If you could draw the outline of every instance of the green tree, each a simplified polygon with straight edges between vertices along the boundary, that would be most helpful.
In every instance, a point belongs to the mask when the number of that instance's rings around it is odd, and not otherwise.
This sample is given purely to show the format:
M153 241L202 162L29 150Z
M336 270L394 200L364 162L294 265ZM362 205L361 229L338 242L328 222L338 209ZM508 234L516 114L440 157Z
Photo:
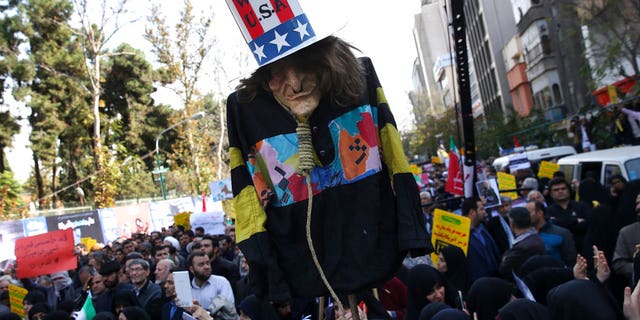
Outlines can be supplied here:
M78 78L82 65L82 56L73 38L73 34L67 23L71 16L73 7L69 1L61 0L54 1L40 0L34 0L18 4L17 13L24 25L21 32L28 46L30 67L34 72L13 73L12 77L20 86L13 91L17 100L23 101L32 109L28 119L32 129L30 139L33 155L35 181L38 198L43 199L48 190L54 191L57 189L59 166L61 162L58 161L60 140L68 126L65 122L65 118L71 115L82 119L82 113L78 113L84 104L84 93L82 78ZM48 177L42 174L48 172ZM57 202L54 196L53 203Z
M5 172L8 168L4 149L7 147L12 147L12 140L13 136L20 132L20 127L18 123L11 115L9 111L4 112L0 112L0 126L2 129L0 132L0 173Z
M159 6L153 6L152 14L148 19L149 25L145 31L145 37L152 45L152 50L161 66L161 82L176 93L182 100L183 108L171 119L173 123L177 123L206 108L199 87L199 82L203 69L203 65L207 56L216 43L215 39L211 38L211 16L206 14L197 18L190 0L185 0L183 8L180 13L180 18L175 27L175 34L171 32L171 28L167 24ZM218 158L212 157L212 147L217 139L211 132L212 127L208 119L202 119L196 123L188 122L176 128L179 137L172 146L173 152L168 154L169 163L172 169L173 178L168 181L181 182L181 185L174 185L179 193L201 194L208 191L208 183L215 178L214 170Z
M21 195L22 191L19 183L14 179L13 174L9 170L4 172L0 172L0 207L2 211L0 215L0 220L11 220L23 218L27 210Z
M638 59L640 55L640 1L610 0L606 1L596 0L569 1L565 0L568 7L575 6L580 18L580 24L588 28L588 34L591 45L588 49L587 56L594 61L591 65L595 70L596 77L601 78L611 71L624 77L636 80L640 77L640 63ZM632 74L625 70L625 65L631 68Z

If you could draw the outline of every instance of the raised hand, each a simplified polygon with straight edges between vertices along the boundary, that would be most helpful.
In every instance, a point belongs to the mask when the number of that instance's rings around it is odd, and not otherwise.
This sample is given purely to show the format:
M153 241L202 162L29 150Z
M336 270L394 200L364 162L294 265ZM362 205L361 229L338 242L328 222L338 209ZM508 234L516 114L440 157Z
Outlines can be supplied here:
M623 311L624 315L627 320L640 320L640 281L636 284L635 288L632 292L630 287L626 287L624 291Z
M578 254L576 259L576 263L573 268L573 272L574 278L579 279L588 279L587 272L588 265L586 259L579 254Z
M609 279L610 275L611 275L611 271L609 267L605 256L603 251L600 251L594 244L593 249L594 257L594 264L596 271L596 276L601 283L602 283Z

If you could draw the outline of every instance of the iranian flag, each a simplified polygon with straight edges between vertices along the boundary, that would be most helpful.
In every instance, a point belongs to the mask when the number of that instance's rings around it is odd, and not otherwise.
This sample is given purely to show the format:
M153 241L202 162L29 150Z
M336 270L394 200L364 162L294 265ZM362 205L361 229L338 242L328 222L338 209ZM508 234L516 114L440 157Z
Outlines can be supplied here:
M457 195L464 195L463 185L463 181L462 172L460 169L460 163L458 155L458 151L452 136L450 139L449 162L448 174L445 189L448 192Z
M75 320L91 320L95 317L96 313L92 300L92 296L90 290L81 309L80 310L73 313L72 316Z

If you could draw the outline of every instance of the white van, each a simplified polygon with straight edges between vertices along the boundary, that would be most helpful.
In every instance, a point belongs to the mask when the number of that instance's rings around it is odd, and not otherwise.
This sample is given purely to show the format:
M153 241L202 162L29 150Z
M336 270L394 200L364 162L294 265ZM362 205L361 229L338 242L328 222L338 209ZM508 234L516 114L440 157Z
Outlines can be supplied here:
M556 162L560 158L571 155L575 155L577 153L574 147L570 146L561 146L555 147L529 150L523 152L527 157L533 166L537 168L537 166L541 161L545 161ZM500 170L508 166L510 161L509 157L512 156L517 155L517 153L501 157L495 159L492 165L496 170Z
M591 171L595 173L602 185L607 186L609 185L608 181L611 176L616 174L620 174L628 181L640 178L640 146L629 146L588 152L562 158L557 162L560 166L560 170L564 172L566 177L570 182L574 180L580 181L585 178L587 172Z

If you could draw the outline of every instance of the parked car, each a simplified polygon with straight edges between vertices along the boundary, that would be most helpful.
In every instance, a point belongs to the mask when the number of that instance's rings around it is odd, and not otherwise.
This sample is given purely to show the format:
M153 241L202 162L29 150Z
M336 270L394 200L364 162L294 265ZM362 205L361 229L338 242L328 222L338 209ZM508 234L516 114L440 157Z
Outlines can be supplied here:
M527 157L531 163L534 168L537 168L539 163L544 160L545 161L555 162L559 159L566 156L578 154L573 146L559 146L557 147L552 147L539 149L527 150L523 152ZM512 154L501 157L495 159L492 165L496 170L500 170L505 167L509 165L510 158L518 154L516 153Z
M608 182L611 175L620 174L628 181L640 178L640 146L629 146L588 152L562 158L557 162L560 166L560 170L564 172L566 177L569 182L576 180L580 181L585 178L587 172L594 172L603 186L609 186Z

